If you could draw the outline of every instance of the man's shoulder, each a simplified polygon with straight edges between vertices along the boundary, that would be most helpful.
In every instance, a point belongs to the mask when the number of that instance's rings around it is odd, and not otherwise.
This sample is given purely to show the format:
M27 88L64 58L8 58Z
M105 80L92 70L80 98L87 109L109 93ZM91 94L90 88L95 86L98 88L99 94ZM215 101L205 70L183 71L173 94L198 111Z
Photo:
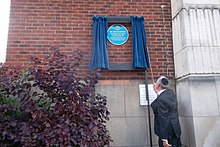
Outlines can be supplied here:
M174 94L174 91L172 89L168 88L164 91L164 93L173 94Z
M166 100L167 98L171 99L170 98L172 99L174 96L175 98L175 94L173 90L171 89L166 89L161 95L162 98Z

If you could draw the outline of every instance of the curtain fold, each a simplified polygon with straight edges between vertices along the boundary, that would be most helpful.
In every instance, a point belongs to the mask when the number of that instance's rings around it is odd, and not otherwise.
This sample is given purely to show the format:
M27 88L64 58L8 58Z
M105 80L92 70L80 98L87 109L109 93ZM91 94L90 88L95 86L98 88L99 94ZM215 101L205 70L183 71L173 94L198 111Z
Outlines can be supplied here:
M108 57L108 51L107 40L107 36L108 22L106 18L102 16L94 16L93 19L93 46L91 58L90 63L90 68L97 69L107 69L109 68Z
M150 67L150 65L148 51L146 44L146 35L144 23L144 18L142 15L141 17L135 16L131 16L130 19L131 19L132 27L132 33L133 51L133 67L136 68L143 68L145 69Z

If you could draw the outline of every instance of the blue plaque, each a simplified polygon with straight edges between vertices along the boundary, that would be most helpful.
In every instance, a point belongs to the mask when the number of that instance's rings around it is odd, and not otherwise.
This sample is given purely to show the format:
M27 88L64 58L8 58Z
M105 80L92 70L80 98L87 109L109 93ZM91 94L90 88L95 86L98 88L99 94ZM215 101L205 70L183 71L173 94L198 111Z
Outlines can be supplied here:
M110 42L115 45L121 45L125 43L128 39L129 35L127 28L122 25L118 24L114 24L116 25L112 25L111 28L110 26L107 32L107 37Z

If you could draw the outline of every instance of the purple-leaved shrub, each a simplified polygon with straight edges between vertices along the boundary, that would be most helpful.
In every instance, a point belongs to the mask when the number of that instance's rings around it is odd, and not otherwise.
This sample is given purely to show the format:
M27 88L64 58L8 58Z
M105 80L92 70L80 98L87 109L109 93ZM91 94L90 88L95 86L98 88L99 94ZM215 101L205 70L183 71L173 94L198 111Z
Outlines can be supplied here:
M64 147L74 146L97 147L109 146L111 139L109 132L106 127L106 122L109 118L109 112L106 106L107 104L107 100L106 96L95 93L95 85L98 81L97 72L91 71L83 77L78 70L80 68L81 60L83 56L80 52L68 56L55 49L50 56L43 59L33 58L27 68L0 66L0 147L13 146L18 146L27 147L34 146L39 147L43 146Z

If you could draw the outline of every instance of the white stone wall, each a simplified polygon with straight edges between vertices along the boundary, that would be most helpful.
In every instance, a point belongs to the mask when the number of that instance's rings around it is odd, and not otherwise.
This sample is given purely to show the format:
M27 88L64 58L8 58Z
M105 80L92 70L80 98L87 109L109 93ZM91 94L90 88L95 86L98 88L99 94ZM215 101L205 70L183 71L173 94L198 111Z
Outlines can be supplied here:
M190 6L182 8L179 11L173 18L173 41L175 68L176 73L176 78L180 78L189 74L207 74L220 73L220 13L220 6L212 6L208 7L205 5L198 6Z
M190 76L183 78L177 81L177 91L179 103L179 109L182 131L182 143L188 147L220 147L220 140L217 138L220 138L220 106L219 108L220 100L220 76L208 76L202 75L200 76Z
M171 0L172 8L173 43L174 58L177 96L178 97L182 132L182 143L188 147L220 147L220 67L220 0Z
M125 80L121 80L123 81L117 80L118 81L111 80L100 82L96 87L96 92L101 94L107 96L107 105L110 112L110 119L107 124L111 136L114 142L110 143L112 147L149 147L150 145L149 129L148 118L148 106L140 106L139 95L140 97L139 90L139 85L145 81ZM152 124L152 128L153 145L157 147L157 138L154 134L154 130ZM151 112L151 120L153 124L153 116Z

